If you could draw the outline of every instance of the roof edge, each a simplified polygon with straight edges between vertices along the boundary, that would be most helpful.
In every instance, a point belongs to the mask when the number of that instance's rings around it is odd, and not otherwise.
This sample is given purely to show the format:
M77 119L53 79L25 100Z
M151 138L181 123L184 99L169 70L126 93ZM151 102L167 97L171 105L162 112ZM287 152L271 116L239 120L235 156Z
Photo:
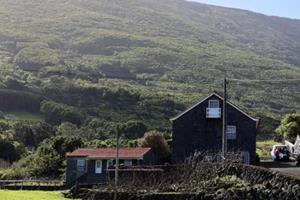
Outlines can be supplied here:
M198 106L198 105L202 103L211 97L215 95L216 96L223 100L225 99L222 96L215 92L214 92L212 93L208 96L199 102L190 107L178 115L170 119L171 122L172 120L172 122L176 120L181 117L187 113L191 110ZM227 101L227 105L228 104L235 108L236 109L244 115L251 119L252 120L257 122L260 120L258 119L257 119L253 117L252 117L248 114L235 105L229 101Z
M84 154L86 155L81 154L83 155L72 155L72 153L78 150L90 150L105 149L116 150L116 148L79 148L77 149L72 152L68 152L66 155L66 157L89 157L91 156ZM152 148L150 147L138 147L134 148L121 148L118 150L130 150L141 149L145 150L142 155L143 156L150 151L151 151Z

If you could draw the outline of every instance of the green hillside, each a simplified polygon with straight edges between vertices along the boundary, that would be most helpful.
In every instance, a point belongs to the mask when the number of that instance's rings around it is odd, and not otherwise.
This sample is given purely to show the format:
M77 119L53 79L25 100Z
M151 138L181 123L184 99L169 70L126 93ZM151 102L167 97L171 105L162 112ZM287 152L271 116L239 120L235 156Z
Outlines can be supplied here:
M177 0L27 0L0 0L0 109L5 112L11 110L43 111L47 122L56 125L66 121L72 122L80 127L86 125L93 119L98 119L107 123L116 122L125 123L130 120L143 122L150 129L170 130L169 118L214 90L221 91L224 76L239 79L300 79L300 20L272 17L241 10L224 8ZM300 111L299 82L273 84L263 83L233 83L229 85L229 95L231 100L253 115L263 117L271 126L270 118L276 119L283 114ZM262 129L269 132L273 129Z

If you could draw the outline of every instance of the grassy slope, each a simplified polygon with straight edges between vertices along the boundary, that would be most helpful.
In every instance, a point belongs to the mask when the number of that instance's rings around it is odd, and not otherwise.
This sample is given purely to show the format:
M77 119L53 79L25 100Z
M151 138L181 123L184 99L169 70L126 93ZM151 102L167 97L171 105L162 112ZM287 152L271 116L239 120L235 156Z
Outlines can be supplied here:
M44 121L44 119L43 115L39 114L40 113L35 113L24 111L12 111L8 112L5 112L5 115L10 115L14 118L11 120L25 120L37 122L38 121Z
M51 192L37 191L18 191L4 190L0 190L0 194L1 200L24 200L22 199L31 200L63 200L67 198L64 198L60 191Z
M220 90L225 70L229 78L248 79L273 79L300 78L299 62L300 42L299 38L300 34L299 21L270 17L244 11L223 8L179 1L169 0L160 1L156 0L116 0L112 1L104 0L84 0L44 1L40 0L30 1L16 1L0 0L0 12L2 16L0 26L0 67L6 70L0 71L0 81L5 85L5 79L7 75L15 77L25 83L27 87L35 91L44 85L53 72L67 77L74 80L70 73L92 76L99 70L98 66L107 63L114 63L121 61L123 66L138 78L129 80L105 78L97 77L98 81L92 83L89 79L81 78L83 84L101 86L105 85L114 88L120 87L136 91L145 99L151 97L156 98L161 94L187 106L214 90ZM230 98L237 104L241 106L253 115L265 115L275 118L285 113L300 111L299 82L289 84L231 84L229 88ZM31 63L29 68L39 70L34 73L26 73L22 70L16 70L15 64L27 71L28 66L23 63ZM157 119L166 118L172 116L158 116ZM134 112L140 112L137 108Z

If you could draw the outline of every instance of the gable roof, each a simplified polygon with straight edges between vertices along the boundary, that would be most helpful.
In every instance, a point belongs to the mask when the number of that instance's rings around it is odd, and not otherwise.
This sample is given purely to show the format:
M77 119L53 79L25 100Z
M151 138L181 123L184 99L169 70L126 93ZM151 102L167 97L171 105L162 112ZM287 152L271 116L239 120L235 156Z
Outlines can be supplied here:
M86 157L92 159L114 159L116 156L116 149L114 148L96 148L92 149L80 148L81 149L77 149L71 153L67 153L67 157ZM147 153L152 149L150 148L120 148L119 151L119 158L122 159L140 159Z
M199 105L205 101L209 99L213 96L216 96L222 100L224 100L224 98L220 95L215 92L213 92L213 93L209 95L209 96L205 98L201 101L195 104L178 115L170 119L172 121L174 121L181 117L187 113L192 110ZM254 118L250 116L250 115L243 111L238 107L232 103L228 101L227 100L227 104L228 104L236 109L244 115L252 120L257 122L258 124L259 119Z

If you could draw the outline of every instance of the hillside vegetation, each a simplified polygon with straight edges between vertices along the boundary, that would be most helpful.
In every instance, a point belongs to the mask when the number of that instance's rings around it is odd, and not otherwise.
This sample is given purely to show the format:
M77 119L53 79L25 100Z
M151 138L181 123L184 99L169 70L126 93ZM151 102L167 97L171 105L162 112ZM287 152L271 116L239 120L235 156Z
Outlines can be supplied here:
M116 127L120 127L125 146L133 146L137 144L136 139L142 137L144 132L154 129L167 133L171 133L170 118L215 90L222 91L223 78L240 79L300 79L300 20L272 17L246 11L206 5L177 0L0 0L0 93L1 127L0 134L4 149L8 149L14 154L3 153L4 158L13 162L26 155L28 161L33 156L47 152L65 141L66 149L72 149L79 146L112 146ZM277 126L282 114L300 112L300 81L275 83L259 82L255 83L230 81L228 88L230 100L255 117L262 117L261 133L272 133ZM5 113L33 113L28 121L18 121L18 117L6 120ZM57 148L55 154L58 167L62 166L66 150ZM31 167L35 174L41 173L41 166ZM64 137L77 136L84 141L77 139L66 141ZM47 159L32 164L41 163L47 167ZM23 166L27 159L15 166ZM23 173L18 171L16 177ZM54 138L58 135L63 137Z
M47 1L37 0L15 1L1 0L0 41L0 63L1 67L0 82L0 95L9 97L1 100L1 110L16 109L39 110L40 100L51 100L83 109L92 107L98 110L88 115L99 114L99 110L117 113L127 118L140 119L153 126L164 129L169 127L168 118L213 90L220 90L222 81L225 75L230 78L247 79L283 79L300 77L300 39L300 21L262 15L245 11L205 5L177 0L141 0L137 1L129 0L96 0L52 0ZM230 84L229 91L231 99L254 115L262 115L274 118L284 113L299 111L299 82L284 84ZM107 117L105 115L95 117Z

